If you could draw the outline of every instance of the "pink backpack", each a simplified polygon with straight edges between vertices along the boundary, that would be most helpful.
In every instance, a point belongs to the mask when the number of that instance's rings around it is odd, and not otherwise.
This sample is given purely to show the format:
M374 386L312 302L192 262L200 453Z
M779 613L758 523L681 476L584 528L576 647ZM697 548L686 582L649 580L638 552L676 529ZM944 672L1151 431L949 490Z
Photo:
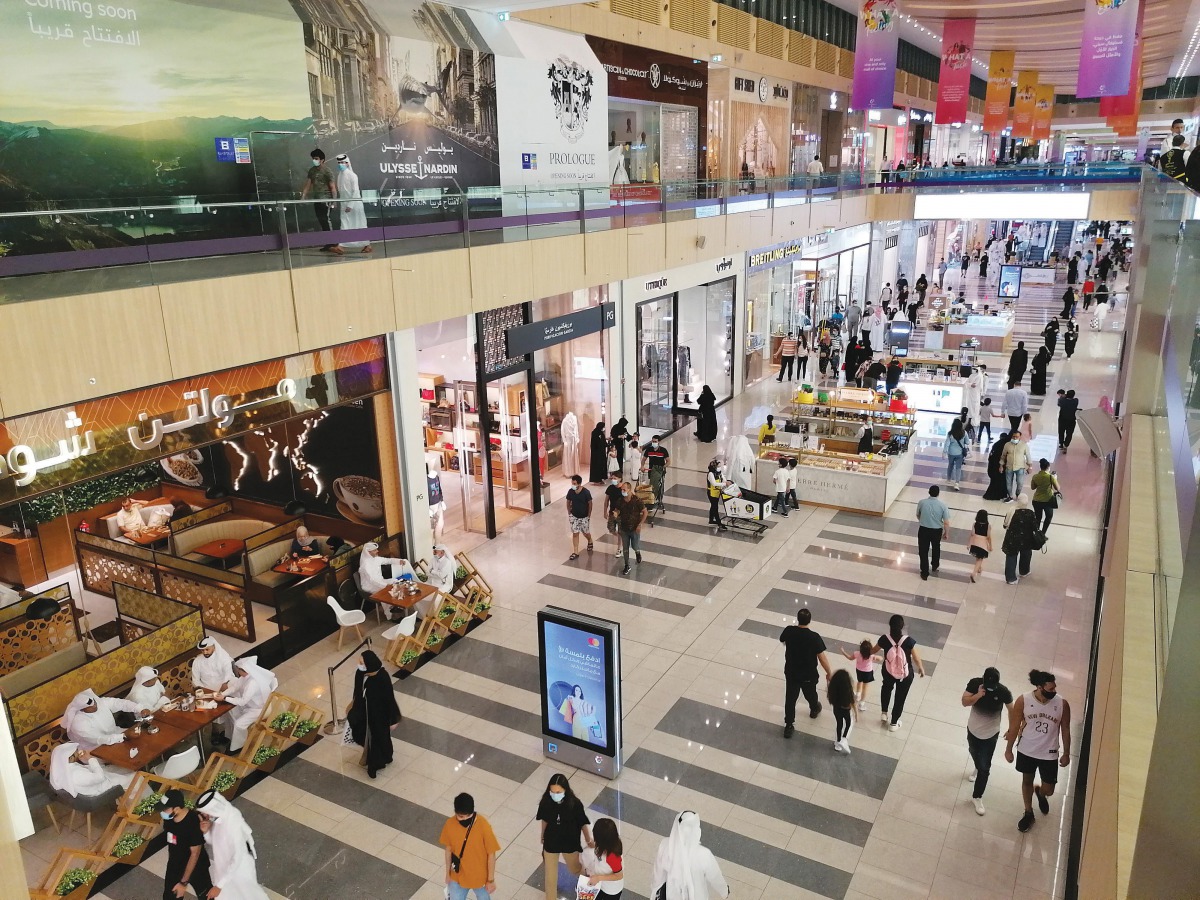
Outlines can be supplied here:
M910 675L908 658L903 648L904 642L909 638L903 633L898 641L889 637L893 644L885 653L884 668L888 675L896 680L903 681Z

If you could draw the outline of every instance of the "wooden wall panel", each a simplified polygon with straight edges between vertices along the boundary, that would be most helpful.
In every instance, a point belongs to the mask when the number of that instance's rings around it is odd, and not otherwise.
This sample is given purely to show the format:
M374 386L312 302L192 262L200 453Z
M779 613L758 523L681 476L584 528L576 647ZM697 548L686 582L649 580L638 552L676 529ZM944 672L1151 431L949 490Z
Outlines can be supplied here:
M390 262L387 258L363 260L341 260L335 263L292 270L296 325L300 350L306 350L383 334L396 329L396 318ZM337 310L336 321L330 317L331 308Z
M703 249L697 247L696 261L702 261L711 257L715 247L721 256L733 252L733 248L726 246L727 226L726 216L713 216L695 220L697 238L704 238L705 244Z
M620 281L628 277L628 240L624 230L588 232L585 236L585 275L590 284Z
M698 261L697 244L698 231L696 219L687 219L667 223L665 232L666 242L665 254L668 267L674 267L688 265Z
M472 308L475 312L538 298L535 295L532 268L532 241L522 241L516 243L479 246L470 248L470 267L473 290Z
M1089 218L1126 221L1138 218L1139 192L1135 187L1125 190L1096 190L1092 192L1089 207Z
M470 253L466 248L390 258L396 324L398 329L405 329L428 323L470 314L473 310Z
M756 249L761 245L754 243L752 217L756 213L744 212L726 216L726 248L728 252L742 251Z
M3 394L5 415L12 416L170 380L173 375L156 287L142 288L0 305L0 334L5 336L5 352L0 354L0 390Z
M810 205L806 204L787 207L778 207L773 210L772 231L772 238L771 243L779 243L805 236L812 232L809 226L810 220Z
M399 472L400 466L397 448L397 440L392 405L392 396L390 391L372 396L371 401L373 407L380 467L380 479L383 494L386 532L389 537L404 531L403 503Z
M158 290L161 297L161 318L164 322L173 378L180 378L297 353L300 349L297 339L291 280L287 271L281 271L163 285Z
M669 267L666 261L666 225L655 224L630 228L624 231L628 247L628 276L633 277L643 274L662 270Z
M531 244L531 252L534 299L570 292L585 285L586 280L585 259L585 242L582 234L534 240Z

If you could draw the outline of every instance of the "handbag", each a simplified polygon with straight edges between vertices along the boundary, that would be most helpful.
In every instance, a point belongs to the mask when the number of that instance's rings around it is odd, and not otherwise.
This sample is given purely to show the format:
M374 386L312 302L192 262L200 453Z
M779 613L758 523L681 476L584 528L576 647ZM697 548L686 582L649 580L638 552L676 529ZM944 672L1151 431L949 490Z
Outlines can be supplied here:
M358 746L354 739L351 725L348 719L345 723L342 735L342 744L346 746Z
M1062 505L1064 499L1062 493L1059 491L1055 491L1050 503L1050 507L1053 509L1059 509Z
M1044 533L1035 530L1031 535L1030 542L1033 550L1042 550L1045 548L1048 539Z
M450 866L452 872L457 873L460 871L462 854L465 852L465 847L470 834L477 819L478 815L472 818L471 824L467 828L462 845L458 854L451 854Z

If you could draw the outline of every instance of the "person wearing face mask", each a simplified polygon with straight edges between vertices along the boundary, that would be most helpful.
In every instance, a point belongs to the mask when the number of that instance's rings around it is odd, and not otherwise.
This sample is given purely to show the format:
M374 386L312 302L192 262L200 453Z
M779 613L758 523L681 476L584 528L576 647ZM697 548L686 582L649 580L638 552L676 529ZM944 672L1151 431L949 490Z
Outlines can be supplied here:
M721 521L720 510L721 494L732 483L724 476L723 467L720 461L714 459L709 463L707 475L707 488L710 505L709 519L708 524L716 526L723 531L728 529Z
M337 195L340 199L341 219L340 225L342 230L355 230L367 228L367 221L358 178L347 155L341 153L337 158L338 173L337 178ZM374 252L370 241L354 241L338 245L334 252L341 253L345 249L357 250L363 254Z
M984 670L983 676L969 679L961 699L961 704L971 710L967 724L968 749L973 765L972 774L968 776L968 781L973 782L972 803L977 814L981 816L986 812L982 800L989 778L992 760L1002 723L1002 713L1007 709L1011 715L1013 698L1009 689L1000 682L1000 673L997 668L989 667Z
M360 663L355 673L353 694L346 715L354 742L364 747L360 764L366 767L370 778L374 779L377 772L391 763L394 755L390 731L403 720L392 686L379 658L372 650L362 652Z
M1012 502L1020 495L1023 487L1025 475L1032 471L1032 461L1028 445L1023 439L1020 432L1014 427L1010 435L1010 439L1003 452L1003 464L1008 492L1005 502Z
M558 882L560 855L572 877L572 889L578 875L582 872L579 856L581 851L581 835L586 846L594 848L588 817L581 801L575 796L565 775L556 772L550 779L539 805L536 818L541 824L541 841L543 849L546 900L555 900L559 897Z
M670 453L662 443L661 435L655 435L643 450L643 459L653 491L654 502L660 510L664 512L663 497L667 470L670 464Z
M331 204L337 197L337 181L325 164L326 157L322 150L316 148L310 154L311 166L307 173L300 199L305 201L311 195L317 201L311 204L321 230L327 232L331 229L329 212ZM321 249L327 252L338 252L337 244L326 244Z
M454 815L445 821L439 839L439 843L445 850L445 881L449 900L465 900L473 892L475 900L489 900L496 890L495 875L496 857L501 847L488 820L476 811L473 796L462 792L453 799Z
M159 803L159 809L167 839L168 855L164 883L163 900L181 900L186 896L189 885L194 889L197 898L205 898L213 886L209 870L209 861L199 815L186 806L184 796L180 790L172 789L164 793Z
M1070 764L1071 734L1070 730L1071 716L1069 703L1057 695L1055 675L1035 669L1030 672L1030 681L1035 690L1018 697L1010 709L1005 758L1010 763L1014 762L1013 746L1019 746L1015 761L1017 771L1022 774L1022 794L1025 812L1018 824L1019 831L1027 832L1036 821L1032 808L1035 796L1042 815L1049 814L1049 797L1053 795L1058 778L1058 770ZM1034 784L1035 775L1040 777L1040 784Z
M631 552L635 555L637 564L643 562L640 547L640 530L648 517L648 511L644 503L634 492L632 486L628 481L620 485L621 495L616 505L617 535L622 547L625 563L622 574L627 576L631 570Z
M223 897L227 900L268 900L268 896L259 883L256 864L257 854L252 831L239 810L216 791L210 789L198 798L196 808L202 816L201 826L210 855L210 870L213 886L208 893L208 900Z
M612 472L609 476L608 483L605 488L604 495L603 517L609 534L616 536L618 532L617 511L617 506L621 498L621 476L619 472ZM622 557L623 552L619 537L617 537L617 548L614 556L618 558Z

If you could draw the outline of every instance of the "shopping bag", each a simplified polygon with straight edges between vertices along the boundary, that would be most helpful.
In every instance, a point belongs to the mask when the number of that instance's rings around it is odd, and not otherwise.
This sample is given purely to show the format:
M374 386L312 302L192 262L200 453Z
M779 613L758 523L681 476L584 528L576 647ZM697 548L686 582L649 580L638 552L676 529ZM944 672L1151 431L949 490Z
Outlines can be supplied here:
M578 878L576 893L577 900L597 900L600 895L600 885L589 885L589 876L585 874L581 874Z

